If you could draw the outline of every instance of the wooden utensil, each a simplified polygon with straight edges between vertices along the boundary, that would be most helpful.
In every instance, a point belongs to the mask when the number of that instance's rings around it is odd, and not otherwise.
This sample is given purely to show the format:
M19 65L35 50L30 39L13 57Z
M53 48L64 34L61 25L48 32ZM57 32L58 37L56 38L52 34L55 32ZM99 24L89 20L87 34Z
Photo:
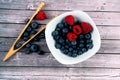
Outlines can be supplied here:
M6 56L4 57L3 61L6 61L7 60L19 50L22 48L35 37L41 32L45 29L46 26L45 26L41 28L40 29L35 35L31 36L31 38L29 39L20 46L19 48L15 49L15 46L18 41L19 43L19 40L27 28L34 18L39 11L44 7L45 3L43 2L41 2L40 5L32 16L23 29L17 38L14 42Z

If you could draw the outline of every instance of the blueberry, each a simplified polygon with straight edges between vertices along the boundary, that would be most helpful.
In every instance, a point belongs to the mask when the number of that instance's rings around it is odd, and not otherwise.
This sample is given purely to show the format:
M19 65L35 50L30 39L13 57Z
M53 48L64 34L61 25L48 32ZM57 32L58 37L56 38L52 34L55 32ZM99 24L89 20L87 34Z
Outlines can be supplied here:
M79 52L76 54L80 55L84 53L82 51L77 51Z
M80 40L79 42L80 44L84 44L85 41L84 40Z
M64 52L62 53L67 54L68 52L68 50L66 49L62 51Z
M28 51L27 49L25 53L27 54L31 54L32 53L28 48Z
M63 27L64 29L64 24L63 23L59 23L58 22L57 27L62 29Z
M22 43L18 42L15 44L15 49L21 47L22 45Z
M72 52L68 52L67 55L71 57L72 56Z
M61 45L57 43L55 43L55 48L60 49L61 47Z
M65 50L65 47L63 45L60 50L63 51Z
M36 41L40 41L40 38L37 36L32 40Z
M63 34L64 33L67 33L69 31L67 30L69 29L66 28L62 29Z
M73 57L77 57L78 56L77 53L74 53L70 56Z
M37 53L40 55L44 55L46 53L43 51L39 50Z
M45 38L45 34L43 33L42 32L39 36L40 39Z
M29 43L25 45L25 48L30 48L31 47L31 43Z
M26 41L30 38L28 37L23 37L23 40Z
M72 32L72 26L68 26L70 32L71 30Z
M90 39L91 38L91 34L89 33L85 35L86 40L87 39Z
M87 51L87 49L86 48L82 48L82 51L83 53Z
M77 45L77 41L74 41L70 43L74 46Z
M36 22L32 22L31 24L31 28L36 29L38 28L38 23Z
M61 29L60 28L56 28L55 31L60 31Z
M70 53L72 50L73 52L73 48L69 48Z
M70 44L70 41L67 39L65 40L67 44Z
M40 47L36 44L32 44L30 48L31 51L33 52L37 52L39 48Z
M85 46L89 49L93 48L93 44L91 43L90 43Z
M63 44L64 43L64 39L60 38L59 41L60 44Z
M68 49L70 47L67 45L65 45L65 48Z
M59 32L57 31L53 31L52 34L52 36L58 36Z
M32 31L32 27L31 29L30 25L27 29L28 32Z
M34 34L38 32L34 30L33 30L29 33Z
M94 42L90 39L87 39L86 42L87 43L91 43Z
M73 50L73 54L77 54L77 50Z
M82 48L84 47L84 44L79 44L79 47Z
M82 35L81 33L79 36L79 39L83 39L84 37L83 33Z
M59 37L59 36L55 36L53 37L58 43Z
M29 33L25 31L23 34L23 36L26 36L24 37L29 36Z
M73 45L72 48L75 49L78 47L75 45Z
M75 23L75 24L80 25L80 21L77 20Z

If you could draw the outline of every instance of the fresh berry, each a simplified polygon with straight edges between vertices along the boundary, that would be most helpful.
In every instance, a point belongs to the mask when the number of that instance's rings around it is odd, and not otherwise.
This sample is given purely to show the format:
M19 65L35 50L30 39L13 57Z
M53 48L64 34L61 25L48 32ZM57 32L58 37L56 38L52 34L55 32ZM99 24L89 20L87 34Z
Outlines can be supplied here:
M37 52L39 48L40 47L36 44L32 44L30 48L31 51L33 52Z
M60 38L59 41L60 44L63 44L65 42L63 38Z
M71 57L72 57L72 52L68 52L67 55Z
M79 39L83 39L84 37L83 33L82 35L81 33L79 36Z
M75 41L71 42L72 45L75 46L77 45L77 41Z
M67 35L67 39L72 42L73 40L74 42L77 38L77 35L71 32L68 32Z
M75 25L74 27L73 25L73 32L77 35L81 34L82 32L82 30L80 26L79 25Z
M86 22L82 22L81 25L82 29L84 34L86 34L92 31L93 30L92 26L88 23Z
M23 37L23 40L26 41L30 38L28 37Z
M45 38L45 33L40 33L39 37L40 39Z
M34 34L38 32L34 30L33 30L29 33Z
M91 38L91 34L89 33L84 35L86 36L85 37L86 39L90 39Z
M25 45L25 48L30 48L31 47L31 43L29 43Z
M39 50L37 53L40 55L44 55L46 53L43 51Z
M15 49L16 49L22 46L22 43L18 42L15 44Z
M86 43L90 43L94 42L90 39L86 40Z
M53 31L52 34L52 36L58 36L59 32L57 31Z
M73 16L71 15L69 15L65 17L65 19L66 23L72 26L73 25L75 20Z
M90 43L85 46L89 49L93 48L93 44L91 43Z
M69 51L73 51L73 48L69 48Z
M28 32L32 31L32 27L31 29L30 25L27 29Z
M36 29L38 28L38 23L36 22L32 22L31 24L31 28Z
M62 48L61 47L61 45L57 43L55 43L55 47L58 49Z
M63 34L64 33L67 33L69 31L67 30L69 29L66 28L62 29Z
M42 20L46 19L46 15L44 11L42 10L41 9L35 17L36 20Z
M79 52L76 54L80 55L84 53L82 51L77 51Z
M83 53L87 51L87 49L86 48L82 48L82 51Z
M82 48L84 47L84 44L79 44L79 47Z
M68 52L68 50L66 49L62 51L64 52L62 53L67 54Z
M57 26L57 28L61 28L60 29L64 28L64 24L62 23L58 23Z
M79 42L81 44L83 44L85 41L81 39Z
M25 37L29 36L29 33L25 31L23 34L24 38Z

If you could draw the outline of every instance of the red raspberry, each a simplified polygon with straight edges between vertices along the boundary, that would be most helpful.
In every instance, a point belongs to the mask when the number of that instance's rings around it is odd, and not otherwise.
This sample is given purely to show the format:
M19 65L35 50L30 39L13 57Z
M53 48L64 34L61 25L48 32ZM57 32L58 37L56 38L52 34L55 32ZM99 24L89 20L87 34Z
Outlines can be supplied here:
M82 22L81 25L82 29L84 34L86 34L92 31L93 30L92 26L88 23L86 22Z
M67 35L67 39L72 42L73 40L74 42L77 38L77 35L71 32L68 32Z
M82 32L82 30L80 26L79 25L75 25L74 27L73 25L73 32L77 35L81 34Z
M74 20L75 20L73 16L71 15L69 15L65 17L65 19L66 23L72 26L74 24Z
M46 15L44 11L42 10L41 9L35 17L36 20L42 20L46 19Z

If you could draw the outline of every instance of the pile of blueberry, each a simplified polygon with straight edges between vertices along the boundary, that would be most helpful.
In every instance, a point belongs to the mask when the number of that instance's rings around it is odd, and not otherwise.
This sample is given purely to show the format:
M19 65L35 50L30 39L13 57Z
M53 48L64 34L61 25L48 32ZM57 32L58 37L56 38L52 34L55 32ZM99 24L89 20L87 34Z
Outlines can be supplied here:
M83 54L84 53L88 51L88 50L93 48L93 41L91 37L92 37L91 35L93 30L92 26L88 23L86 22L80 21L74 18L74 16L70 15L69 15L65 17L61 22L57 24L55 29L52 33L51 36L52 34L54 41L55 39L55 47L56 49L60 49L61 52L70 57L76 57Z
M21 37L16 43L14 49L16 49L22 46L22 43L23 45L25 41L26 42L29 38L30 40L30 37L36 33L37 33L38 28L39 28L42 26L35 21L32 21L27 28ZM34 42L37 42L41 40L39 39L44 39L45 37L45 31L42 31L41 33L37 35L34 39L24 46L26 54L30 54L34 52L36 52L40 55L43 55L44 53L43 49L42 51L39 45ZM44 11L42 10L41 10L35 15L34 20L45 20L46 19L46 15ZM29 19L24 22L28 23Z
M41 55L41 54L45 54L44 53L41 49L39 45L34 42L37 42L41 40L39 39L44 39L45 37L45 31L42 31L41 33L37 35L34 39L27 44L26 44L24 48L25 48L25 52L26 54L30 54L34 52L36 52ZM29 39L30 39L30 37L36 33L37 33L38 28L42 27L41 26L41 25L34 21L32 22L31 23L27 28L23 34L20 39L15 46L15 48L19 48L23 43Z

